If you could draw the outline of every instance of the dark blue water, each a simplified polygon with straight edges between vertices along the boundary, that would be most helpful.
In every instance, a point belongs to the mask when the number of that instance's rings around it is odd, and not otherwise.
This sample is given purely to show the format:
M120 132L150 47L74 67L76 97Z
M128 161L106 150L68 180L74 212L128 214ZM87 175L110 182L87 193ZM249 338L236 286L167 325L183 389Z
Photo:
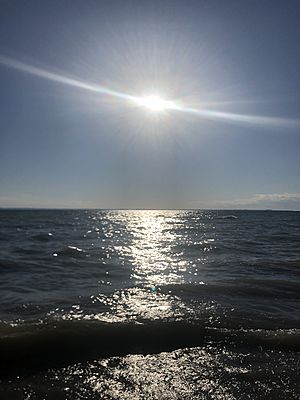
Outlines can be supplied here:
M138 398L298 398L297 372L300 320L300 212L248 211L147 211L50 210L1 210L0 218L0 351L4 398L55 398L100 398ZM158 380L154 387L154 374ZM149 372L148 364L154 363Z

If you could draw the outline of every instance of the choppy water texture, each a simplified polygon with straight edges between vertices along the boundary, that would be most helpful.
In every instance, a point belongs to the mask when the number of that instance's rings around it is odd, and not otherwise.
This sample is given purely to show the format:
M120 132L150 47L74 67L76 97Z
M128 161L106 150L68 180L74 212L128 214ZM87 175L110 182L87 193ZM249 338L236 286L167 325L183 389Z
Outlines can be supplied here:
M299 399L300 301L300 212L244 211L117 211L78 210L58 211L36 210L1 210L0 216L0 399L280 399Z

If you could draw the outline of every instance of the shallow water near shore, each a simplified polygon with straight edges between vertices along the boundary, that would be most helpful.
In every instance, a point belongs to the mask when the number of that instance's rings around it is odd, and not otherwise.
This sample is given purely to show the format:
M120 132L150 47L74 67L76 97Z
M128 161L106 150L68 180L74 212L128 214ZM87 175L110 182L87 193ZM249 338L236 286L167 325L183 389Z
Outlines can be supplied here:
M83 210L0 210L0 376L1 382L0 397L4 399L100 398L107 399L183 399L298 398L300 331L299 307L300 299L300 212L262 211L141 211Z

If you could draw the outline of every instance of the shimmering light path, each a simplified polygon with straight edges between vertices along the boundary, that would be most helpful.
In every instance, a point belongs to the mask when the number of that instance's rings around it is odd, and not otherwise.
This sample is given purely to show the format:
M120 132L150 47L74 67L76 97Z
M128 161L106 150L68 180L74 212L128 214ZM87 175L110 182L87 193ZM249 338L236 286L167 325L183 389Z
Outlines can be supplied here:
M143 107L155 112L175 111L197 115L206 119L217 120L240 123L274 127L279 126L289 128L300 127L300 121L293 119L271 117L250 115L239 114L216 111L216 110L201 109L180 105L175 102L163 99L158 96L151 95L147 96L136 96L121 92L112 90L108 88L89 83L62 75L24 63L6 56L0 56L0 64L10 68L49 80L86 90L126 100L140 107Z

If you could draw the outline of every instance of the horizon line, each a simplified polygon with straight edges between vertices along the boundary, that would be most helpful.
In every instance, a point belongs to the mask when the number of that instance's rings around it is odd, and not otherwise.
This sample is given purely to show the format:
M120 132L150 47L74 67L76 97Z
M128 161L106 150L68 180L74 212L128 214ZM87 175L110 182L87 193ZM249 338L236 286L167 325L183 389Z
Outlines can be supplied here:
M96 211L201 211L199 210L208 211L259 211L296 212L300 212L300 210L294 209L288 209L264 208L260 209L250 208L209 208L205 207L201 208L141 208L126 208L128 207L120 208L114 208L80 207L18 207L0 206L0 210L30 210L35 211L33 210L58 211L64 211L68 210L73 211L87 210Z

